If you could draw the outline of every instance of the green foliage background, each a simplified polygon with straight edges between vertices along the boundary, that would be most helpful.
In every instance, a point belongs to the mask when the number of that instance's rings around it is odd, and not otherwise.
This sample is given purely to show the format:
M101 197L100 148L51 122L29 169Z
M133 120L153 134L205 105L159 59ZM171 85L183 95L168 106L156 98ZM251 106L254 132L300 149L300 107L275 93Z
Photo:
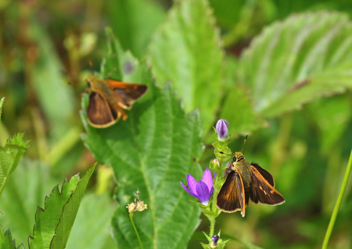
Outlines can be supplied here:
M139 248L125 206L133 200L133 192L139 187L148 210L133 215L145 248L200 248L200 243L207 241L201 231L208 232L209 224L193 202L194 198L181 189L179 181L186 182L186 174L192 174L198 181L214 155L210 144L214 141L213 126L220 117L229 120L232 151L241 150L244 135L250 134L244 152L247 160L257 162L274 176L277 188L286 199L286 204L275 207L249 205L245 219L239 213L219 215L216 226L223 236L238 238L227 244L227 248L246 248L255 245L265 248L320 248L341 186L351 148L352 128L351 116L352 58L352 6L348 0L331 1L223 0L144 0L110 1L77 0L69 1L4 1L0 2L0 98L6 96L4 103L0 101L1 118L0 127L0 224L4 233L0 233L0 248L14 248L12 240L28 249L28 236L34 234L34 239L30 239L31 248L63 248L67 242L67 248ZM148 93L134 104L127 120L106 129L96 129L88 125L86 118L87 95L82 95L86 86L85 79L89 74L149 85ZM329 244L333 248L352 248L352 241L350 217L352 213L351 186L349 182ZM37 205L57 218L49 221ZM87 171L88 176L78 179L77 173ZM97 160L99 164L93 173L91 167ZM48 238L39 243L38 235ZM61 186L65 178L70 179Z

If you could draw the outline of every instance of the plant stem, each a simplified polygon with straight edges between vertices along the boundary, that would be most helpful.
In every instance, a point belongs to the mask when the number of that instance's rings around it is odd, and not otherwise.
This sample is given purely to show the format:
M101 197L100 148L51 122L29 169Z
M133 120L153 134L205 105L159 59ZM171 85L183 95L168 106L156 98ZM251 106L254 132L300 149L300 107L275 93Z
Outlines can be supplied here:
M209 219L210 221L210 236L211 238L214 234L215 224L215 219Z
M133 227L137 236L140 246L141 249L143 249L143 246L140 239L139 234L134 223L133 218L133 212L131 212L130 214L129 212L130 219Z
M335 223L339 208L341 204L343 196L347 186L348 181L352 166L352 150L351 152L345 175L343 181L339 194L338 198L333 211L325 236L322 247L322 249L326 249L331 235L334 224Z
M215 218L209 218L208 216L208 218L210 222L210 232L209 234L211 238L214 234L215 226ZM212 212L216 212L216 202L215 198L218 194L216 190L215 189L213 195L212 208Z

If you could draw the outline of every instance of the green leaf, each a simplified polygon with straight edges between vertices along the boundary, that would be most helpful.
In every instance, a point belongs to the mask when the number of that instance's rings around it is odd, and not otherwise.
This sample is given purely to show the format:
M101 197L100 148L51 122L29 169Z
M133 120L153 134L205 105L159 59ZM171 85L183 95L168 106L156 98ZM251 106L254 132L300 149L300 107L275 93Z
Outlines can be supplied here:
M111 26L116 35L121 43L122 47L126 50L130 50L137 57L141 58L146 54L147 46L156 27L165 19L165 15L164 11L158 3L154 1L136 0L131 0L127 1L107 1L107 11Z
M202 121L202 128L207 133L215 121L214 118L220 103L222 84L222 67L223 53L221 48L218 30L215 27L215 21L207 1L203 0L185 0L176 2L168 14L167 22L156 32L151 41L148 60L152 66L152 70L158 84L163 85L171 81L187 112L199 107Z
M248 84L252 90L252 98L255 102L255 110L265 117L272 117L294 109L300 108L302 104L309 102L319 97L343 92L348 88L352 88L352 76L351 72L352 64L352 25L347 15L339 13L318 12L293 15L282 22L274 24L265 29L263 33L254 40L249 48L244 53L239 63L239 81Z
M38 208L36 214L36 222L33 231L33 236L30 236L29 245L31 249L40 248L61 248L65 248L66 243L76 216L80 203L89 180L95 168L95 164L86 173L81 180L78 174L72 177L68 182L64 182L60 191L58 185L54 188L49 197L46 197L44 209Z
M78 248L93 249L97 249L114 248L116 247L115 243L112 238L110 232L110 224L111 218L115 209L110 197L106 194L100 195L90 194L86 194L83 199L70 235L69 239L67 243L66 249L74 249Z
M15 241L12 238L12 236L10 230L8 230L4 233L2 228L0 225L0 248L3 249L16 249ZM24 247L21 243L21 245L17 247L17 249L24 248Z
M10 228L12 232L12 236L16 239L16 244L22 243L27 245L28 236L32 233L35 220L34 219L34 215L38 206L43 206L45 193L51 191L53 186L59 182L50 177L49 166L38 161L34 161L23 158L19 164L17 170L15 170L9 179L1 197L0 206L0 210L3 214L0 214L0 224L2 224L5 229Z
M121 120L114 125L104 129L95 129L87 123L86 110L88 102L88 95L82 100L83 109L81 113L87 132L83 139L86 145L100 163L111 165L119 186L115 197L119 204L112 221L113 234L119 248L140 248L130 220L125 204L133 202L133 194L138 187L140 191L140 198L148 205L148 209L134 214L133 218L145 249L150 248L185 248L192 234L198 225L200 212L199 207L189 200L193 198L180 186L180 181L185 181L188 173L199 179L201 178L201 170L197 161L202 153L202 145L200 141L200 120L196 112L185 114L170 85L166 85L163 91L156 87L146 64L140 64L128 53L118 55L120 66L130 62L134 69L129 73L122 70L123 79L148 85L148 92L135 103L129 112L127 120ZM119 45L116 39L109 39L112 47L117 47L116 51L120 51Z
M12 139L8 139L5 146L4 147L0 147L0 197L4 189L5 185L9 178L10 174L14 171L23 155L28 147L28 145L29 141L22 141L23 133L17 133Z

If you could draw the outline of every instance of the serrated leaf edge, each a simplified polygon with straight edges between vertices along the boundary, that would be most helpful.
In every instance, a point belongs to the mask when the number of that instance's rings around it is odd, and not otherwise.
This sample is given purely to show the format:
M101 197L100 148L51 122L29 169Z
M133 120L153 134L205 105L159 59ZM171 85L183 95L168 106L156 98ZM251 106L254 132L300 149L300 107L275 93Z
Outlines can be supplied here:
M59 225L64 214L66 205L69 203L76 191L79 185L82 181L87 175L90 172L88 171L92 171L91 175L94 171L97 164L98 163L94 163L92 167L86 172L82 178L79 177L79 172L78 175L78 180L79 180L77 184L75 189L72 192L66 203L64 204L62 209L62 213L57 224L55 229L55 233L50 243L50 247L48 248L51 248L54 238L55 238L57 229Z
M65 205L68 203L76 189L79 183L85 177L87 173L81 179L79 175L81 173L77 173L77 174L71 177L68 181L66 177L64 181L63 182L61 188L61 192L58 183L51 191L49 196L45 196L44 207L44 208L39 207L41 206L37 206L37 210L35 214L35 221L37 221L37 213L40 211L45 212L46 201L49 199L55 190L56 188L58 192L60 196L61 195L63 191L63 189L66 183L68 183L73 179L77 177L78 179L78 181L76 187L72 192L67 202L63 205L62 212L63 212ZM33 227L33 235L29 235L28 239L28 243L29 249L31 248L30 245L30 239L34 239L35 234L34 234L36 223L35 223ZM95 169L95 167L97 163L95 163L92 167L92 168L87 171L87 172L93 168ZM57 226L56 224L56 229L62 216L62 214L61 214ZM53 237L54 239L55 235L55 233Z

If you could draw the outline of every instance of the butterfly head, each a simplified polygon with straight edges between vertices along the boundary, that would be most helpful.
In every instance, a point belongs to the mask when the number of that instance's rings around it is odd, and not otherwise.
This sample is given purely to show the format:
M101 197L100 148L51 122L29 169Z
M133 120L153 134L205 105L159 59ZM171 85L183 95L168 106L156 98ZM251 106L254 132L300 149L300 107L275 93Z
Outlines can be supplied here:
M240 162L245 160L244 154L241 152L235 152L233 155L233 162Z

